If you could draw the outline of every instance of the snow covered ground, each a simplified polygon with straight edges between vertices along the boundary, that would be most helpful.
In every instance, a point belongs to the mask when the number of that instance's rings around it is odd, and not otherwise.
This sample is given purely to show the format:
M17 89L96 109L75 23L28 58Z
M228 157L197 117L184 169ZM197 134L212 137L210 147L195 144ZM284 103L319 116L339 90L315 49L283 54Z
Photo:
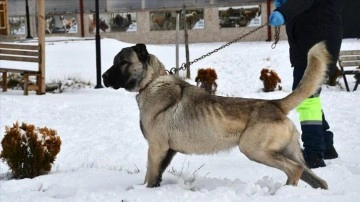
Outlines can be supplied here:
M49 174L30 179L15 180L9 178L9 168L4 162L0 162L0 202L17 201L70 201L196 201L358 201L360 197L360 136L360 90L353 92L345 92L342 79L339 81L342 87L323 87L322 98L325 113L335 135L335 145L340 157L333 160L326 160L326 167L313 170L329 183L329 190L313 189L301 181L297 187L284 186L286 179L285 174L275 169L248 160L237 148L213 155L191 156L177 154L164 174L161 187L150 189L143 185L146 169L147 146L139 127L139 113L135 99L135 94L122 90L88 88L77 90L68 90L60 94L47 94L38 97L33 91L29 96L23 96L21 90L10 90L6 93L0 92L0 139L4 137L5 126L12 126L16 121L30 123L40 127L46 126L57 131L62 140L61 150ZM214 67L218 75L218 95L250 97L269 99L285 97L291 90L292 78L292 69L289 62L287 41L280 41L276 48L271 50L271 42L246 42L236 43L192 65L191 70L192 77L189 82L194 83L198 68ZM46 78L48 82L75 77L96 84L95 40L75 40L52 38L47 38L46 47ZM103 39L101 43L102 59L102 73L111 66L114 56L124 47L132 45L111 39ZM262 92L262 83L259 79L261 68L269 67L277 72L282 80L282 91L267 93ZM175 45L148 45L148 51L158 57L169 69L175 66ZM224 43L190 44L191 60L211 51ZM360 39L345 39L342 46L342 50L360 49ZM300 129L297 113L293 111L288 115ZM184 46L180 46L180 61L185 62ZM350 87L354 87L354 78L349 76Z

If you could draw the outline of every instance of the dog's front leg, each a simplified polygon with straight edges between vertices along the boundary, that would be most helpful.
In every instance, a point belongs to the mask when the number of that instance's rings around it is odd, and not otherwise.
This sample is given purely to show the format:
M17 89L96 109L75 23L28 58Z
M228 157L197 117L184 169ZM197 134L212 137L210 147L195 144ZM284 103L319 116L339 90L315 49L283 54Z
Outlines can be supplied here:
M166 168L169 164L172 158L175 154L174 150L170 150L167 148L165 149L158 144L149 144L148 154L147 171L145 179L145 183L147 183L147 187L159 187L162 179L162 174Z

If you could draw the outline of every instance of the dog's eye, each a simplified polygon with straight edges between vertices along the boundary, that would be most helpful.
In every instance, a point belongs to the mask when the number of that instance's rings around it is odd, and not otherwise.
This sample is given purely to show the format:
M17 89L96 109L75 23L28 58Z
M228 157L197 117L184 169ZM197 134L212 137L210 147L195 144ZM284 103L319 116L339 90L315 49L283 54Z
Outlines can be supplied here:
M122 66L128 64L128 62L126 61L122 61L118 64Z

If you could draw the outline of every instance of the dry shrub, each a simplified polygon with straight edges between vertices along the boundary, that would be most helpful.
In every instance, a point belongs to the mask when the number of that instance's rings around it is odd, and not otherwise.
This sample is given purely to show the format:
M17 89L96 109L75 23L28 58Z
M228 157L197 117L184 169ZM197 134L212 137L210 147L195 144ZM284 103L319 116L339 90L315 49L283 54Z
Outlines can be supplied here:
M206 68L208 69L200 69L199 68L197 77L195 78L195 82L198 84L196 85L201 87L199 88L203 88L203 89L211 94L215 94L215 92L217 88L217 83L214 81L217 79L217 75L215 70L211 68Z
M356 73L354 76L354 78L357 80L355 81L360 81L360 73ZM359 67L360 69L360 66Z
M1 142L2 146L2 151L0 157L3 161L7 163L11 170L14 178L31 178L48 173L51 169L51 164L55 161L56 155L60 152L61 140L55 130L44 127L45 128L35 128L34 125L23 123L20 127L17 121L12 127L6 127L5 136Z
M264 88L263 89L264 92L269 92L273 91L277 88L280 90L283 88L280 86L281 80L277 73L273 70L267 68L263 68L261 71L259 79L263 81Z
M337 83L338 77L339 79L342 75L341 69L340 71L337 67L334 72L332 73L334 74L328 75L327 79L326 84L330 86L335 86Z

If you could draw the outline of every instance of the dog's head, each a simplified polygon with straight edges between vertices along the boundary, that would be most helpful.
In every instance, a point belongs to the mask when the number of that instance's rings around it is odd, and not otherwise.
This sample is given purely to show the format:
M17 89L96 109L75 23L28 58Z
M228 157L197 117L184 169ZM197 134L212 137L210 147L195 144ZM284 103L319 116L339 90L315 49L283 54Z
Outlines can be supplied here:
M165 74L165 69L162 63L153 55L149 54L144 44L136 44L135 46L123 48L114 58L113 64L102 76L105 87L111 87L115 89L124 88L129 91L136 92L147 85L151 80L160 75Z

